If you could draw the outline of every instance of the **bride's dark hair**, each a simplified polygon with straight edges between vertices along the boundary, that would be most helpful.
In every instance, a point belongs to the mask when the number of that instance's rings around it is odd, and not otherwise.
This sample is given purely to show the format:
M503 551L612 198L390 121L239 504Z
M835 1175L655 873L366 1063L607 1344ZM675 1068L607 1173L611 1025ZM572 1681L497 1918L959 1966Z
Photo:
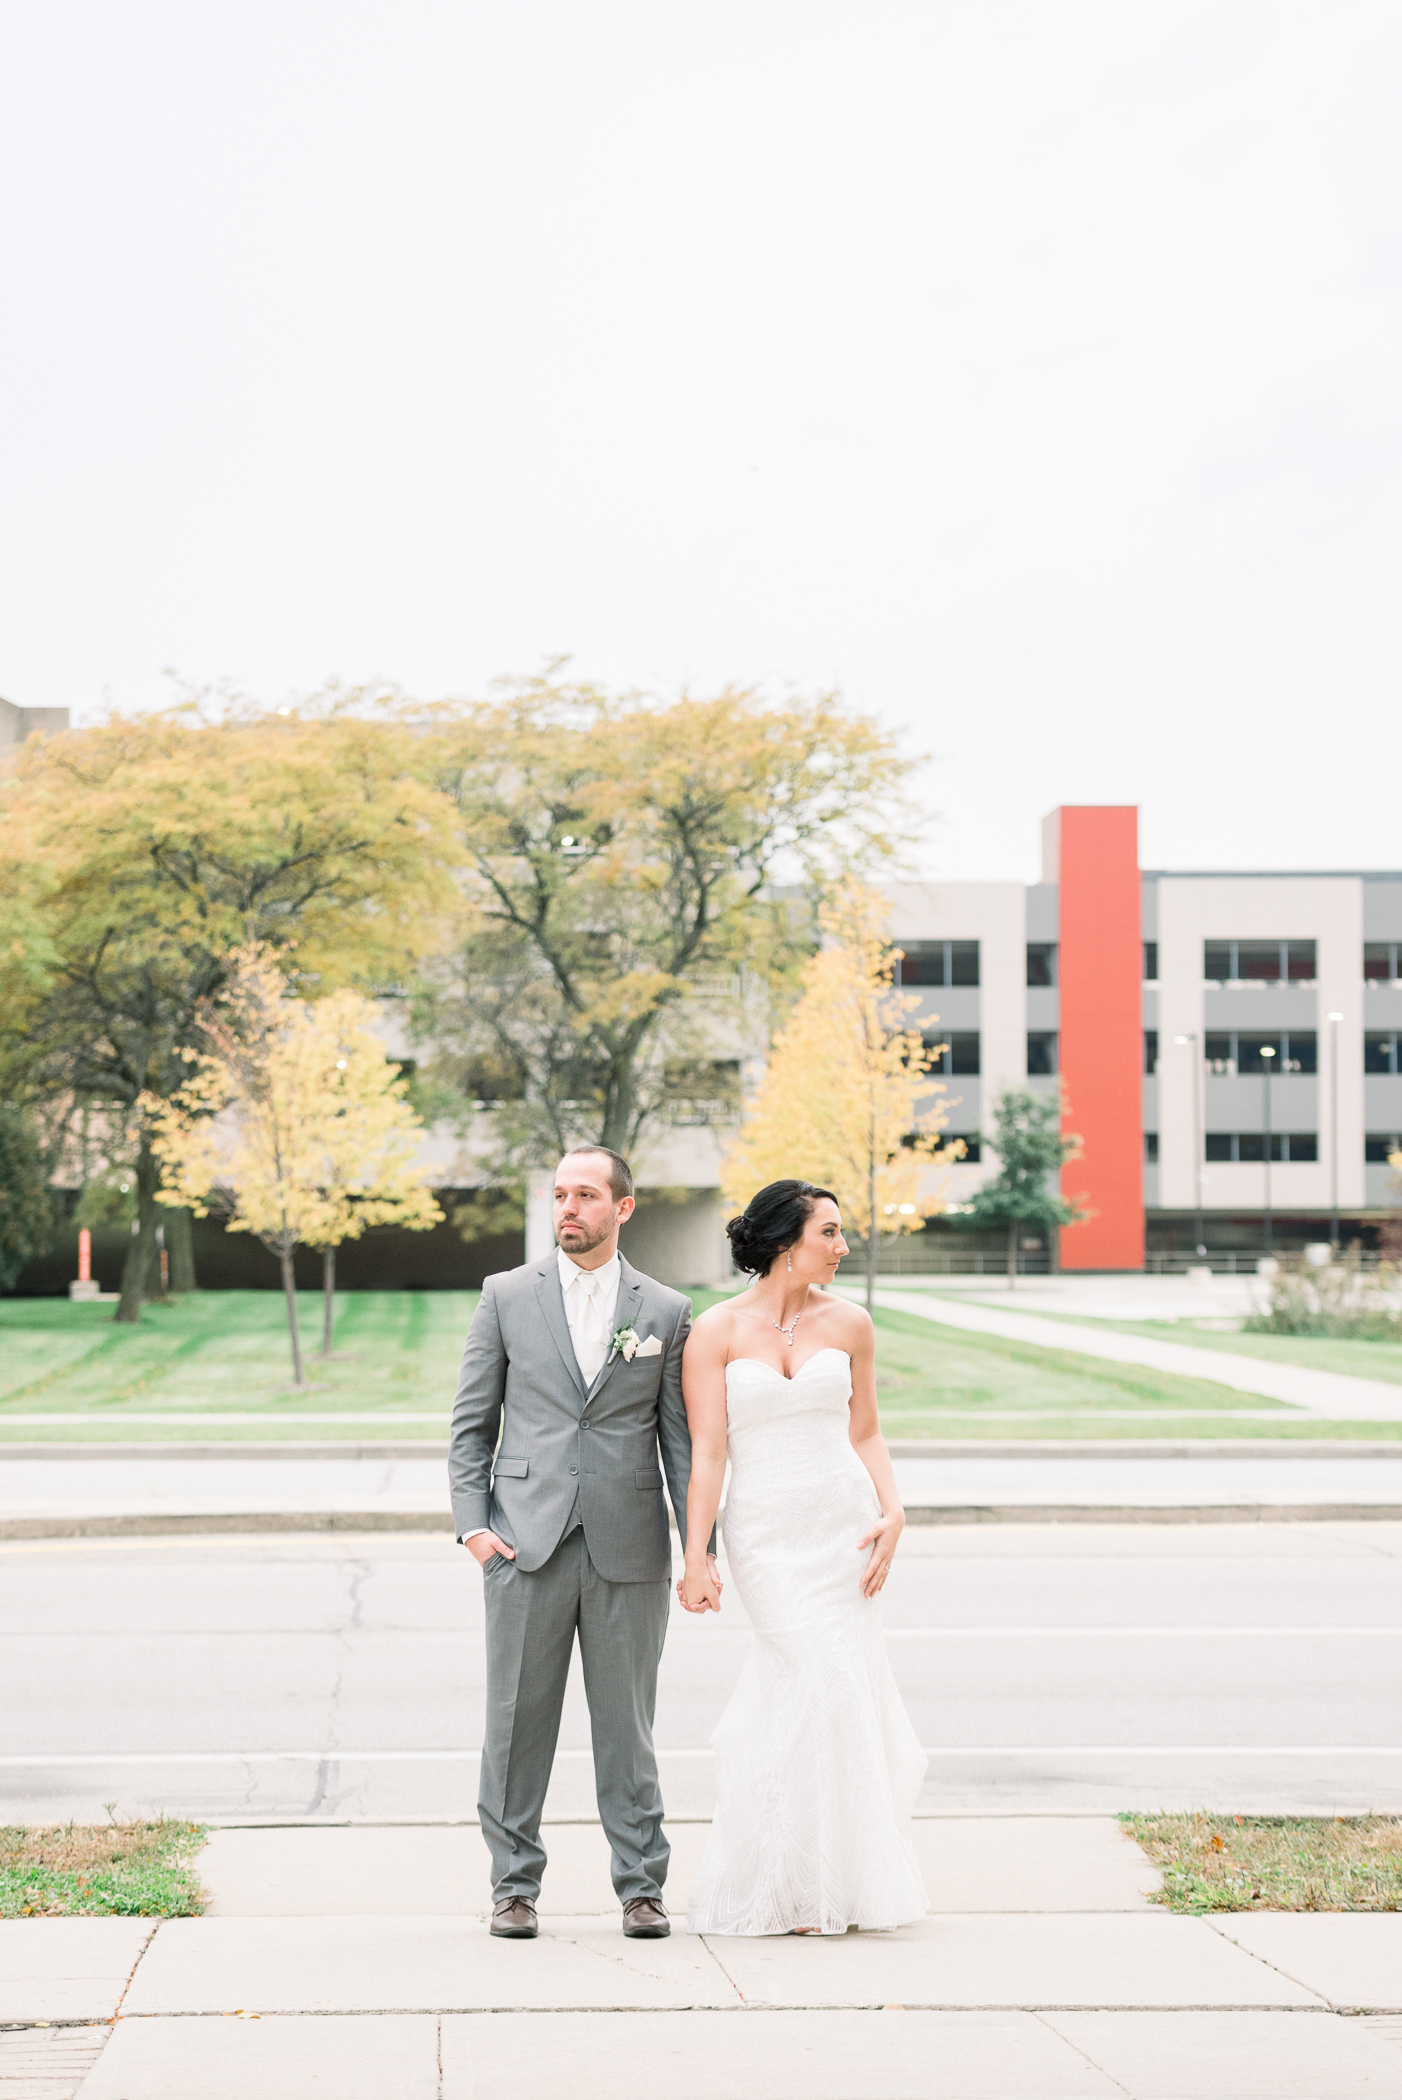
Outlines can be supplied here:
M802 1180L786 1179L769 1184L752 1197L743 1213L731 1219L726 1226L736 1268L755 1277L766 1272L778 1256L798 1240L819 1199L837 1200L831 1191Z

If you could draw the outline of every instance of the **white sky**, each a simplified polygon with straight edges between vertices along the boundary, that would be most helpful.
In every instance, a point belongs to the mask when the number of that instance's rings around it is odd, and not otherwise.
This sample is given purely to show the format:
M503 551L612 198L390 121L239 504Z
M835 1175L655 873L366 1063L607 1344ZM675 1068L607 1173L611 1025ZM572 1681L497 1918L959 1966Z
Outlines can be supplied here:
M1035 877L1038 817L1057 801L1139 801L1146 866L1399 866L1397 749L1402 338L1402 11L1393 0L921 0L708 0L494 0L3 0L0 20L0 693L27 705L145 706L163 697L163 666L279 699L328 678L392 677L420 696L467 691L559 652L610 683L839 685L929 751L930 874Z

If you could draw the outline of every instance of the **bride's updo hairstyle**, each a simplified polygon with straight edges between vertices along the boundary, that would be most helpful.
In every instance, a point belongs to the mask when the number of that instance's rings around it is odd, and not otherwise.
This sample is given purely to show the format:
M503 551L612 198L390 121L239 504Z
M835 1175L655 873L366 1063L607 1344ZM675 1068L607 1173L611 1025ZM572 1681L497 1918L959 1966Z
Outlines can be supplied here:
M836 1200L832 1192L802 1180L784 1179L767 1185L751 1198L744 1212L728 1221L726 1229L736 1267L751 1276L765 1274L779 1255L799 1241L819 1199Z

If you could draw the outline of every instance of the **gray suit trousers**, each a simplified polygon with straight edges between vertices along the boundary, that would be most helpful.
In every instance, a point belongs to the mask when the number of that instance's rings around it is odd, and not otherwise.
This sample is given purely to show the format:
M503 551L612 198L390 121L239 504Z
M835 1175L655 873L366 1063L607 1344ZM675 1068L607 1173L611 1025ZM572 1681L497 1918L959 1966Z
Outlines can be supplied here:
M669 1860L652 1733L658 1668L669 1618L670 1575L657 1581L610 1582L597 1573L582 1530L576 1523L542 1566L530 1572L495 1554L484 1570L487 1661L487 1711L479 1796L480 1824L490 1852L495 1897L538 1898L547 1855L538 1837L574 1642L578 1634L589 1709L599 1814L611 1848L613 1885L621 1901L661 1895Z

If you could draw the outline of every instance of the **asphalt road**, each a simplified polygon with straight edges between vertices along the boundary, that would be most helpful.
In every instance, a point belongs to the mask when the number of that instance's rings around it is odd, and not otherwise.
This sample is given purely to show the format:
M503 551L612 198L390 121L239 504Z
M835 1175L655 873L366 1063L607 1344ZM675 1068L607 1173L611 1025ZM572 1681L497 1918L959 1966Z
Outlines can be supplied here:
M1402 1524L973 1526L908 1532L883 1608L894 1668L931 1761L923 1813L1098 1812L1136 1807L1204 1805L1250 1811L1402 1809ZM0 1547L0 1821L172 1811L217 1821L471 1819L482 1708L481 1582L471 1558L438 1536L384 1535L8 1542ZM707 1739L733 1682L748 1633L732 1592L719 1622L676 1615L663 1666L657 1727L669 1813L706 1816L713 1796ZM570 1690L548 1815L569 1819L593 1814L587 1714L577 1682Z

